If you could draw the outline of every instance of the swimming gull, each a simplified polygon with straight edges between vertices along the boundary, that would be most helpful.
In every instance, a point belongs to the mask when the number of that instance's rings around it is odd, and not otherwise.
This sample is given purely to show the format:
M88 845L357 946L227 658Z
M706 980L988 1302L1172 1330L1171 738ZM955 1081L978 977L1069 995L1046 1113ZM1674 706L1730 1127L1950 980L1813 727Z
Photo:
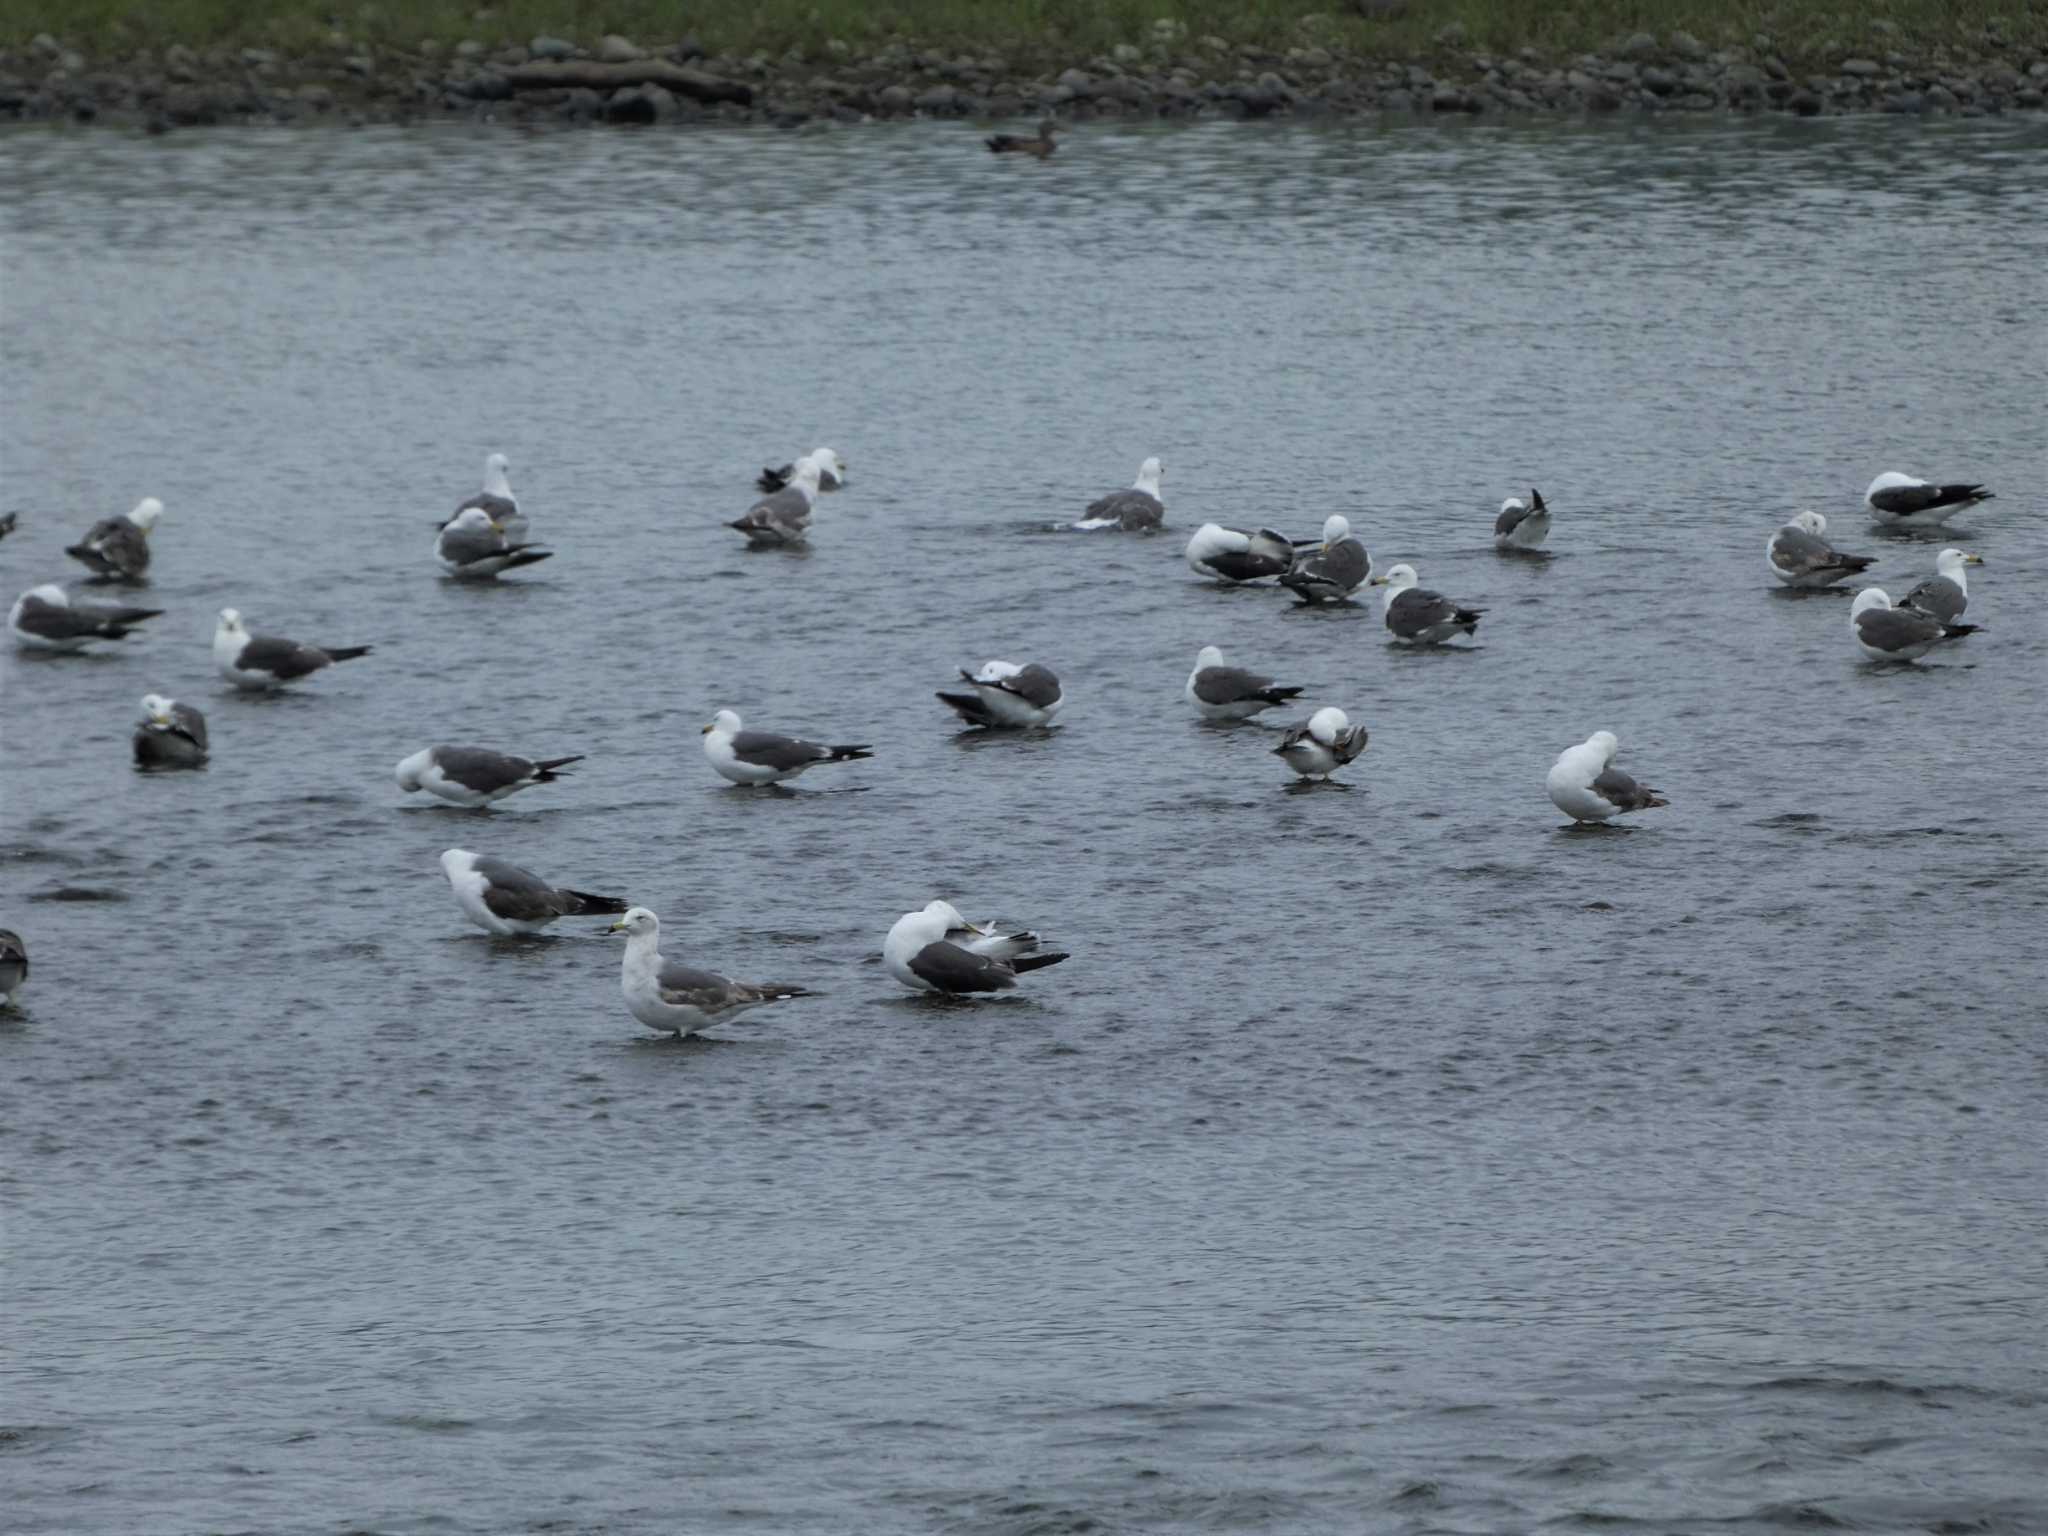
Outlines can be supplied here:
M1062 683L1050 670L1035 662L1023 665L1001 660L989 660L976 672L961 669L960 678L971 686L972 692L940 690L936 694L969 725L994 729L1036 727L1048 724L1064 703Z
M1304 691L1301 686L1277 686L1270 676L1227 665L1220 648L1210 644L1201 648L1183 691L1185 696L1205 718L1213 720L1245 720L1270 707L1285 703Z
M1668 805L1666 798L1611 765L1619 745L1614 733L1602 730L1561 753L1547 775L1546 787L1553 804L1580 823L1604 821L1618 814Z
M1071 525L1075 530L1090 530L1113 527L1125 531L1157 531L1163 524L1164 507L1160 487L1163 465L1158 457L1148 457L1143 462L1131 488L1113 493L1089 504L1082 518Z
M65 553L83 563L101 577L140 580L150 565L151 551L148 536L163 512L162 502L153 497L143 498L129 513L96 522L78 543L67 548Z
M274 689L336 663L368 654L372 647L323 647L303 644L284 638L254 634L246 628L237 609L222 609L212 647L215 663L222 676L241 689L256 691Z
M1371 572L1371 559L1364 543L1353 535L1347 518L1339 514L1326 517L1321 544L1314 553L1300 556L1292 570L1279 580L1306 604L1343 601L1368 580Z
M412 754L396 766L397 785L407 793L422 790L456 805L473 808L485 806L531 786L556 781L564 767L584 759L582 754L547 760L534 760L481 748L437 745Z
M935 902L898 918L884 940L884 962L891 975L913 991L951 995L968 995L1013 989L1020 974L1062 962L1069 957L1065 952L1036 950L1003 958L965 948L947 935L971 927L949 903Z
M1506 551L1527 551L1536 549L1543 543L1550 529L1550 511L1538 492L1531 488L1530 502L1525 504L1519 497L1510 497L1502 502L1494 527L1494 541L1497 548Z
M1335 707L1324 707L1314 712L1305 724L1289 730L1274 750L1292 771L1303 778L1322 777L1326 782L1332 772L1356 758L1368 745L1368 730L1363 725L1352 727L1344 711Z
M534 935L562 916L624 913L628 905L622 900L552 885L527 870L502 860L461 849L448 849L439 858L462 913L483 930L501 936Z
M1880 521L1903 526L1924 526L1941 524L1956 513L1993 497L1993 493L1976 483L1931 484L1896 471L1889 471L1875 477L1866 493L1866 501Z
M1968 604L1966 567L1983 564L1982 556L1951 547L1943 550L1937 558L1937 574L1911 589L1898 606L1918 610L1946 624L1951 624L1960 619Z
M0 998L11 1007L29 976L29 960L25 943L17 933L9 929L0 929Z
M996 134L985 139L986 147L994 154L1014 153L1032 156L1042 160L1051 156L1057 148L1054 137L1059 128L1055 120L1047 118L1040 121L1036 137L1027 137L1005 134Z
M807 456L798 462L790 482L782 489L758 501L740 518L726 525L745 534L751 546L772 547L800 545L806 542L813 506L821 485L822 465L813 457Z
M463 501L442 527L447 526L471 508L482 510L490 520L500 525L510 542L516 544L525 542L529 529L528 519L521 513L509 482L509 462L504 454L493 452L486 457L482 490Z
M121 639L137 625L164 612L156 609L75 602L62 586L48 582L18 596L9 613L9 627L21 647L66 652L75 651L97 639Z
M512 542L507 533L508 524L497 521L484 508L472 506L462 510L439 530L434 554L447 574L458 579L490 579L502 572L550 558L553 552L530 544Z
M820 467L820 491L826 493L835 492L848 482L848 471L844 460L832 448L820 446L799 459L779 468L764 468L757 480L757 488L766 495L784 489L791 481L804 458L815 461Z
M151 692L141 699L143 714L131 739L136 766L155 769L197 768L208 761L208 734L204 716L197 708Z
M1867 658L1878 661L1912 661L1926 654L1937 644L1962 638L1977 631L1976 625L1947 622L1914 608L1893 608L1887 593L1873 586L1859 592L1852 607L1850 620L1852 635Z
M1410 565L1398 564L1383 575L1372 578L1373 585L1385 585L1384 612L1386 627L1397 642L1413 645L1436 645L1446 643L1459 632L1472 637L1484 610L1462 606L1433 591L1419 588L1417 572Z
M1234 584L1250 583L1271 577L1283 577L1295 566L1296 546L1286 535L1264 528L1248 533L1211 523L1200 525L1184 551L1187 562L1196 573Z
M857 760L874 756L868 744L827 745L801 738L743 729L741 718L731 709L721 709L703 729L705 754L717 773L736 784L750 786L778 782L795 776L820 763Z
M638 1021L659 1032L686 1037L762 1004L811 995L805 988L791 985L749 983L666 959L659 951L659 918L646 907L632 907L605 931L628 934L621 966L621 988L629 1010Z
M1773 575L1790 587L1810 589L1825 587L1847 576L1857 574L1875 561L1875 557L1848 554L1835 550L1825 541L1826 519L1822 514L1810 510L1799 513L1767 542L1767 561Z

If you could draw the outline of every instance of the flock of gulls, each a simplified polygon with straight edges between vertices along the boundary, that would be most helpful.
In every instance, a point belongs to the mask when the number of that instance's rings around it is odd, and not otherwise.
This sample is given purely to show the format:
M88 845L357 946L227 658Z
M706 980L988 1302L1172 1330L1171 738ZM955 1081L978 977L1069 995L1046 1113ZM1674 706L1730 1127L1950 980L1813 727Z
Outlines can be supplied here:
M606 932L625 935L621 992L634 1019L660 1033L688 1037L754 1007L810 995L801 985L747 982L664 957L658 916L646 907L560 885L496 856L451 847L439 860L459 911L483 931L508 938L537 934L562 917L614 916ZM1367 588L1380 588L1383 622L1393 644L1443 647L1474 636L1485 612L1424 587L1411 564L1379 570L1344 516L1329 516L1318 539L1204 523L1190 537L1184 557L1196 573L1230 585L1271 581L1305 605L1348 603ZM1033 933L969 921L946 900L900 916L883 939L884 969L910 991L962 998L1014 989L1020 976L1068 959ZM1859 590L1851 606L1850 635L1862 654L1874 662L1909 663L1978 629L1960 621L1969 603L1967 570L1980 556L1950 547L1897 605L1877 586ZM483 486L439 525L433 554L448 578L484 582L548 558L516 502L504 454L488 455ZM394 769L398 788L476 810L561 777L581 756L535 759L478 746L437 744L408 755ZM833 744L748 728L735 711L721 708L701 730L709 767L738 787L779 785L815 767L872 757L869 743ZM936 696L969 727L1001 732L1052 725L1065 699L1061 681L1041 663L990 659ZM234 608L221 609L211 651L217 672L236 688L261 692L298 684L333 665L369 654L371 647L319 644L251 631ZM728 525L757 547L805 545L819 497L850 484L845 460L823 446L759 477L760 498ZM1550 800L1576 824L1597 824L1668 802L1615 765L1619 739L1604 728L1560 753L1545 779ZM19 647L69 653L126 635L163 610L75 598L62 584L44 583L18 596L7 621ZM1213 644L1199 650L1183 691L1191 708L1207 721L1242 721L1297 703L1304 689L1229 661ZM1766 544L1770 573L1791 588L1822 588L1861 575L1875 559L1834 549L1823 516L1808 510L1778 529ZM127 514L98 522L67 552L100 584L145 582L162 503L147 497ZM192 704L152 692L144 695L132 742L137 767L151 771L202 768L209 758L206 718ZM1328 704L1283 730L1273 753L1298 780L1326 781L1366 750L1368 731ZM1978 483L1933 484L1891 471L1871 482L1865 503L1881 524L1934 528L1993 494ZM1165 527L1161 460L1145 458L1132 485L1094 501L1068 529L1151 534ZM1502 502L1492 533L1504 554L1541 555L1553 523L1549 505L1534 491ZM29 975L27 947L17 933L0 928L0 994L10 1006ZM13 515L0 520L0 539L15 527Z

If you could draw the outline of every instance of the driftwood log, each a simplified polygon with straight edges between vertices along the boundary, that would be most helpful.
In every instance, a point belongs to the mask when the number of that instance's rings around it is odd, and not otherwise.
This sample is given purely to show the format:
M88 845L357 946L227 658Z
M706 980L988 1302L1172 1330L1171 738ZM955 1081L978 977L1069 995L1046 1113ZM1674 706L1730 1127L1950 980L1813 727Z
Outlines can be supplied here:
M616 63L585 61L535 61L505 69L501 75L514 91L577 88L605 91L652 84L699 102L751 104L754 90L748 85L658 59Z

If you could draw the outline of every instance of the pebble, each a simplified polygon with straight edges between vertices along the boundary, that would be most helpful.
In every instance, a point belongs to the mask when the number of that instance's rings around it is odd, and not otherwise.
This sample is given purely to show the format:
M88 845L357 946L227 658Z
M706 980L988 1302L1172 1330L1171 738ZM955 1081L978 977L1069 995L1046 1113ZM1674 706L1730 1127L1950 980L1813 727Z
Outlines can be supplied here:
M573 59L578 51L574 44L562 39L541 34L531 41L528 50L532 58L553 61L563 61Z
M598 57L602 62L617 63L634 62L644 57L644 52L629 39L619 34L606 34L599 44Z

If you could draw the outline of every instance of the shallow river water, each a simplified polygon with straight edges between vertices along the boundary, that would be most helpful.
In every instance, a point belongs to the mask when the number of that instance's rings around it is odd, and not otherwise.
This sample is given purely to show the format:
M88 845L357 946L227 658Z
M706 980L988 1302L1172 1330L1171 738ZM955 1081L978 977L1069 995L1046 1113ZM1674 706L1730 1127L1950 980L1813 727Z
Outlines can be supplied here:
M2038 124L1837 122L1091 127L1046 164L994 161L952 124L831 133L18 133L0 139L0 514L0 597L77 572L61 552L95 518L162 497L147 632L88 658L0 657L0 922L28 938L35 972L0 1034L0 1476L13 1532L1447 1532L2048 1529L2048 1024L2048 533L2048 140ZM1809 505L1896 597L1946 543L1872 531L1861 488L1887 467L1997 488L1951 538L1977 552L1969 640L1913 668L1865 666L1849 639L1847 594L1787 595L1764 571L1766 536ZM505 943L464 922L435 863L459 845L657 908L670 954L822 991L678 1045L629 1018L600 919ZM1314 532L1329 512L1485 615L1476 645L1443 655L1391 652L1374 602L1325 612L1197 581L1179 551L1201 521ZM1196 648L1212 641L1371 727L1346 789L1289 790L1266 729L1198 726L1179 695ZM889 922L932 896L1037 927L1073 958L980 1006L912 999L877 963ZM492 590L440 581L430 544L495 448L554 559ZM391 765L435 740L589 757L563 782L472 814L400 794ZM730 531L756 469L820 441L852 465L804 556L748 555ZM1010 741L961 738L931 691L985 656L1044 661L1067 681L1062 728ZM729 790L704 763L698 728L718 709L877 751L777 794ZM1603 726L1671 804L1615 831L1566 832L1542 788L1555 753ZM210 667L214 611L232 604L260 630L376 649L278 699L233 695ZM127 763L136 700L155 689L208 711L215 757L205 773L141 777ZM1051 534L1151 453L1166 459L1166 536ZM1487 538L1499 499L1535 485L1556 511L1548 560L1503 559Z

